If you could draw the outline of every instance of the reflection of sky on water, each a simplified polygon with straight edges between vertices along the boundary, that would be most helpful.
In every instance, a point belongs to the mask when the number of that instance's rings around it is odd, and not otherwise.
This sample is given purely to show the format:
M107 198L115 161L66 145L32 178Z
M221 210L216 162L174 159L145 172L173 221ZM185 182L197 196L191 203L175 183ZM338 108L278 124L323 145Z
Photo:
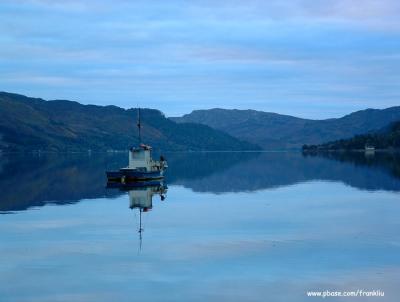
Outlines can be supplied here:
M194 192L181 186L170 185L167 200L162 201L157 197L153 197L153 210L143 215L144 228L142 252L138 253L138 215L129 209L129 200L127 192L118 197L86 200L77 204L60 206L49 205L16 214L0 216L1 257L0 262L0 293L5 301L67 301L108 300L125 301L139 300L146 301L267 301L307 301L304 291L324 289L350 290L356 288L386 290L386 298L379 301L393 301L398 294L396 282L400 277L400 241L398 215L400 209L399 194L384 191L372 192L362 191L339 183L316 181L284 187L248 192L219 194Z

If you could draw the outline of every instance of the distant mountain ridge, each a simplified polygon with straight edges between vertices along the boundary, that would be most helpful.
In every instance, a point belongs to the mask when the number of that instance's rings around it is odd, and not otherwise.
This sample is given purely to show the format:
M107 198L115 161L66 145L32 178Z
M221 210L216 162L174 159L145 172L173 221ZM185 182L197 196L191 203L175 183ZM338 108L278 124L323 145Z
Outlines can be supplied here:
M45 101L39 98L32 98L17 94L0 92L0 150L7 151L29 151L33 150L52 151L81 151L90 149L94 151L117 150L126 150L131 146L138 143L136 124L137 116L137 109L124 109L114 106L83 105L77 102L64 100ZM212 150L259 150L258 146L244 142L225 133L207 126L192 123L178 124L166 118L160 111L152 109L141 109L143 126L142 133L144 143L150 144L154 147L166 151L191 150L196 151Z
M289 149L293 148L298 149L304 144L320 144L325 142L348 138L358 134L364 134L384 127L391 123L400 120L400 106L383 109L368 109L355 112L340 118L334 118L323 120L315 120L299 118L287 115L253 110L221 109L196 110L181 117L170 117L174 121L180 123L190 122L207 125L215 129L221 130L239 139L247 141L259 145L265 149Z

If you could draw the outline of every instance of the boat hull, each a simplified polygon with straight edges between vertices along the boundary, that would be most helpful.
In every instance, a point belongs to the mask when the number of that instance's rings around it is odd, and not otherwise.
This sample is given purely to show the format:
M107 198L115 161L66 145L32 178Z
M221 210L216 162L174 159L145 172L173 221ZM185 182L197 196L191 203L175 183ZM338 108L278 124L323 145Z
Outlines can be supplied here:
M108 181L117 181L121 182L136 181L140 181L153 180L162 179L163 177L163 172L162 170L158 171L139 171L135 169L122 169L119 171L108 171L106 172Z
M114 181L110 181L110 179L107 183L107 188L118 188L121 190L131 190L136 188L151 187L158 187L163 185L161 184L163 184L161 179L157 180L156 179L152 180L147 180L139 181L141 180L129 182Z
M134 170L130 170L126 169L128 170L122 170L123 175L127 181L146 180L160 179L163 178L163 174L162 171L154 171L146 172Z

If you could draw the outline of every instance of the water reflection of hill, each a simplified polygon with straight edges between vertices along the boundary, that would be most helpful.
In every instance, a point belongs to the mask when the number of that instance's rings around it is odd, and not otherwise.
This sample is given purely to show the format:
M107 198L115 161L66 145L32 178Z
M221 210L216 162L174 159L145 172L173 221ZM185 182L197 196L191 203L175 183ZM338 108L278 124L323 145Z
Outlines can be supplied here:
M35 206L41 206L47 203L52 203L62 204L78 202L82 199L93 198L119 194L116 192L106 191L104 182L105 176L104 172L107 166L117 166L124 165L122 157L108 156L105 154L96 154L91 156L79 154L44 154L40 155L4 155L0 157L0 189L1 193L0 204L0 211L8 211L23 210Z
M289 153L270 153L246 154L246 160L237 161L229 154L224 154L224 162L237 163L230 166L223 164L224 168L219 167L220 163L217 158L208 162L199 160L196 165L203 163L202 170L213 171L204 177L190 177L174 179L174 183L183 185L196 191L217 193L230 192L251 191L289 185L315 180L338 181L357 188L367 190L379 190L400 191L399 157L395 155L388 156L384 154L378 154L374 157L365 157L363 153L357 154L352 159L351 155L335 160L325 157L308 157L296 152ZM194 158L189 157L183 158L177 164L184 166L191 166L185 162L192 162Z
M167 155L169 167L166 174L169 183L179 183L187 181L199 180L217 173L223 173L231 167L240 163L245 162L258 157L262 153L256 152L183 152L181 153L171 153Z
M305 154L305 156L318 156L339 161L343 163L352 163L357 166L368 166L369 168L378 169L391 173L395 178L400 178L400 153L396 152L375 152L368 154L361 152L323 152L316 154Z
M169 185L182 185L195 191L219 193L230 192L252 191L290 185L297 183L318 180L342 182L353 187L365 190L377 190L400 191L400 156L392 154L378 153L373 157L365 157L364 153L348 154L329 154L321 156L304 156L300 153L250 153L171 153L166 155L170 166L165 179ZM127 165L126 154L94 154L90 155L72 154L18 155L0 155L0 212L24 210L34 206L41 206L47 203L63 204L77 202L83 199L97 198L107 196L117 196L122 193L117 190L106 190L105 171Z

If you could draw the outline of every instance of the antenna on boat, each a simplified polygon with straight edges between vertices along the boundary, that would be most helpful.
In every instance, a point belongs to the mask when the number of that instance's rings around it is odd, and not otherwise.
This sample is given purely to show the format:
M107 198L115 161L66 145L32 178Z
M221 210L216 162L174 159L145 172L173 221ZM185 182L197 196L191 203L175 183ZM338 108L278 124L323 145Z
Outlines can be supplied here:
M138 117L137 122L139 141L139 146L142 143L141 138L141 126L140 111L140 107L138 107Z

